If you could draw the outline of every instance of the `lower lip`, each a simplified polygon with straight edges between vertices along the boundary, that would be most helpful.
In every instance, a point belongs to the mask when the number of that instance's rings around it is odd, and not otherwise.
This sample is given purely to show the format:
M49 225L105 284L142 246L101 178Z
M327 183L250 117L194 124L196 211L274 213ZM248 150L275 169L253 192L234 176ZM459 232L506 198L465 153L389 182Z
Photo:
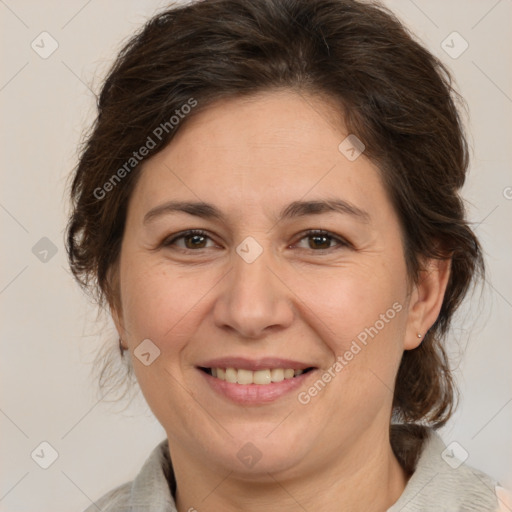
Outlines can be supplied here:
M295 390L299 387L304 384L304 382L311 374L315 373L315 370L311 370L298 376L278 382L263 385L253 384L247 384L247 385L232 383L214 377L201 370L198 370L203 376L208 384L214 391L238 404L262 404L272 402Z

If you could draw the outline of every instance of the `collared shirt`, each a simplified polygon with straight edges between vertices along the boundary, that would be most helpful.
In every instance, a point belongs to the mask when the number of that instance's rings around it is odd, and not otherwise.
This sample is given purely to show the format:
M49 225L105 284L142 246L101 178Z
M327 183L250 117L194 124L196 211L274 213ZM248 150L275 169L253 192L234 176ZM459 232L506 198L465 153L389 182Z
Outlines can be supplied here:
M459 461L453 449L447 448L438 434L431 429L425 429L426 437L412 475L399 499L387 512L499 512L512 510L512 494L500 486L489 476ZM153 451L134 480L115 488L89 507L84 512L169 512L177 512L174 496L176 489L176 483L169 453L168 442L164 439Z

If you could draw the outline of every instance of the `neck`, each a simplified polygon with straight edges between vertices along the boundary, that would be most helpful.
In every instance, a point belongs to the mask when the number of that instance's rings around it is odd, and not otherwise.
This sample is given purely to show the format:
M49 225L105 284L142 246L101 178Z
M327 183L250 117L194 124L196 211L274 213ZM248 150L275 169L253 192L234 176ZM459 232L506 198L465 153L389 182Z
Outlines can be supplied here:
M175 498L178 512L211 512L221 510L228 512L243 510L249 512L261 512L279 508L280 512L290 512L300 510L321 510L325 512L337 512L341 510L353 512L384 512L396 502L406 486L408 475L395 457L387 434L379 438L359 440L342 456L335 453L328 459L322 459L322 463L315 470L291 479L280 473L268 474L258 481L248 481L238 477L231 471L210 470L205 461L190 459L190 454L174 449L172 458L177 487Z

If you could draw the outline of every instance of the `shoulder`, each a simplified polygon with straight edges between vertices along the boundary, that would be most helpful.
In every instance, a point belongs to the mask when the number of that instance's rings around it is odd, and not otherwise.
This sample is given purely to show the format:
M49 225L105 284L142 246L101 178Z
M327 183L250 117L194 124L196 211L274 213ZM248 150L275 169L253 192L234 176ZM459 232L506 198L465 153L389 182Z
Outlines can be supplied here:
M129 502L131 491L132 482L128 482L117 487L107 493L95 502L90 505L84 512L98 512L98 510L105 512L126 512Z
M113 489L87 508L84 512L121 512L125 512L129 510L140 510L164 512L176 512L174 499L172 494L175 488L175 481L166 439L156 446L133 481L121 485Z
M488 475L464 463L462 459L467 457L462 447L453 443L447 447L437 433L430 429L426 429L424 441L413 473L409 480L401 497L387 512L435 512L499 512L505 501L507 491L499 486L497 482Z

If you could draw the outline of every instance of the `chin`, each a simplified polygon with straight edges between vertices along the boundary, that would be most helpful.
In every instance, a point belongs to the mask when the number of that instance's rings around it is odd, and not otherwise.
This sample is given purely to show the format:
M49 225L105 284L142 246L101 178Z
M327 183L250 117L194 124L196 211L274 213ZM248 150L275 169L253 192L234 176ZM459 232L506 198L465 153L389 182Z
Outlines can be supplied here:
M306 457L308 444L304 435L284 429L279 431L276 422L270 426L267 422L263 427L259 425L252 428L247 427L241 432L234 433L234 429L229 430L233 437L221 446L210 446L209 453L227 470L235 472L241 477L253 480L257 478L263 481L273 481L268 474L281 473L286 472L291 474L297 470L297 465Z

